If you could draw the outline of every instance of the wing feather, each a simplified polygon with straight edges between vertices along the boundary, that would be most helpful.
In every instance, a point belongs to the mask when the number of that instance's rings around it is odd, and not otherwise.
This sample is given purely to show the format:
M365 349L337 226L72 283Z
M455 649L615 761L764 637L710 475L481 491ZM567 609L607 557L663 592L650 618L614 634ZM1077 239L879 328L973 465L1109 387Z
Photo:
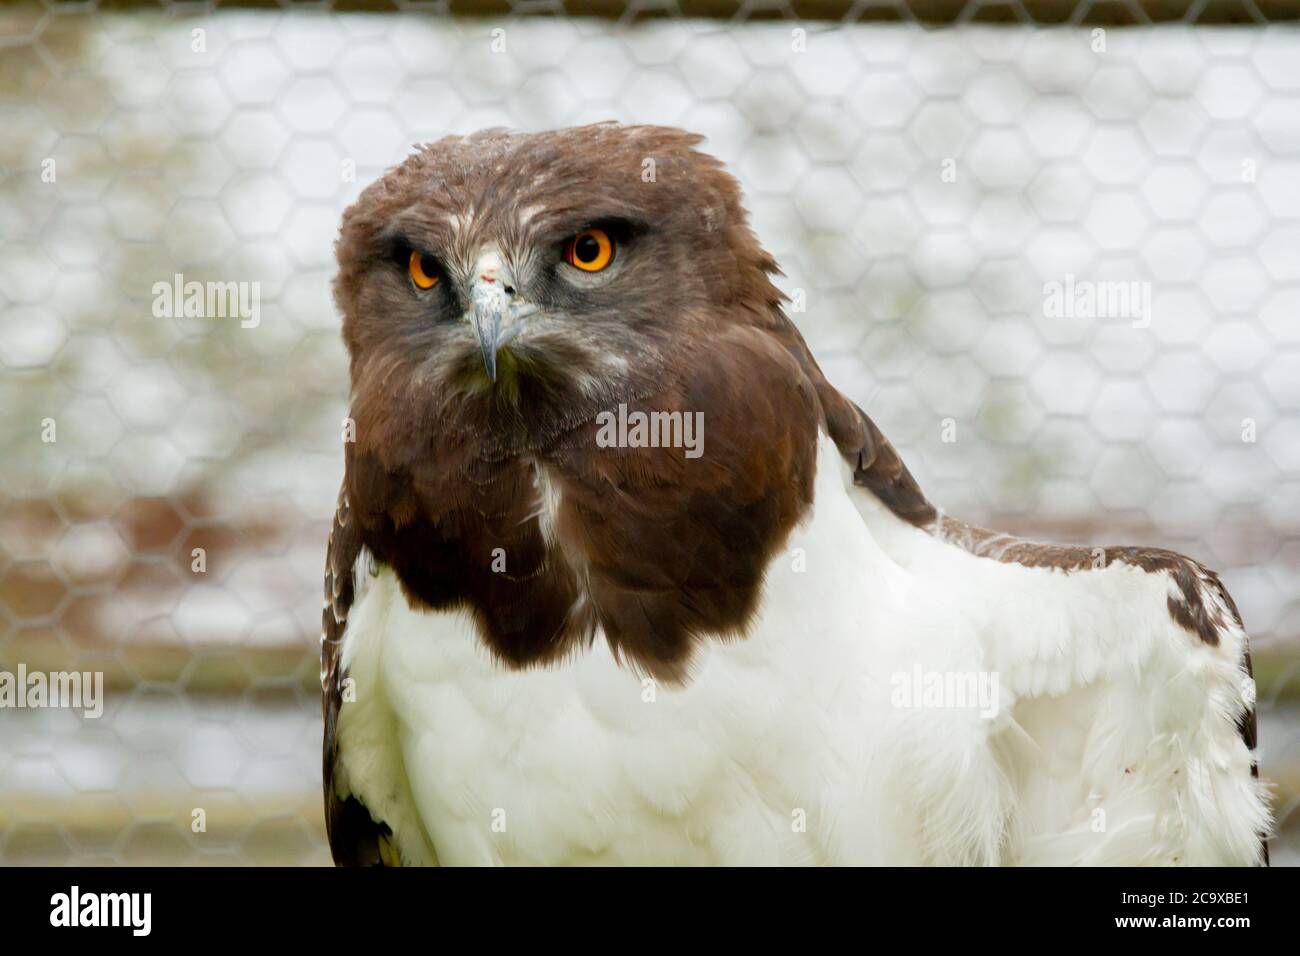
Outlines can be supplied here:
M391 833L385 824L375 822L364 805L351 795L340 795L335 785L335 770L338 759L338 720L345 676L342 661L342 650L349 612L354 600L354 566L363 549L358 526L352 518L349 502L344 489L340 494L328 542L324 578L324 602L322 613L321 658L322 707L324 726L322 771L326 828L333 857L336 865L357 866L386 865L394 858L389 842Z
M1238 669L1249 679L1252 670L1248 639L1235 604L1216 574L1185 555L1161 549L1128 547L1087 548L1041 544L981 528L943 514L927 498L897 451L867 414L828 383L798 330L777 307L764 325L800 362L819 399L828 432L853 472L853 481L898 520L977 557L1032 568L1054 568L1068 574L1084 574L1119 563L1153 574L1167 574L1172 584L1165 602L1170 619L1207 646L1241 647ZM1250 753L1250 776L1257 779L1257 719L1252 695L1246 695L1246 703L1236 720L1237 731ZM1267 833L1260 832L1260 859L1268 865Z

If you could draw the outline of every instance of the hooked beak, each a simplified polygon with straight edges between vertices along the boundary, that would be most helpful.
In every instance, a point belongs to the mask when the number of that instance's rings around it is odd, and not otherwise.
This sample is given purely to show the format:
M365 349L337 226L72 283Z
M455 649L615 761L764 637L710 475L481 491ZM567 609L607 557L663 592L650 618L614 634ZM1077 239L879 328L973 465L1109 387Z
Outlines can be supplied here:
M536 307L519 301L514 295L509 295L494 282L480 281L474 283L472 290L472 322L488 377L494 384L497 379L497 358L499 351L522 332L524 320L537 311Z

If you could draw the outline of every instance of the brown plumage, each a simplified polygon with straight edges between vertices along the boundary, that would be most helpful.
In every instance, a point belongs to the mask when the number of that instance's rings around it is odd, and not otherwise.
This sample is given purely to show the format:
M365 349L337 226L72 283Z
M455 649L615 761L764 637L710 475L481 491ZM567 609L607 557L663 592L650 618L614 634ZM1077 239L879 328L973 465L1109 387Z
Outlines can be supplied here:
M343 219L336 290L351 358L356 442L348 445L345 489L363 540L377 558L397 569L410 600L433 609L463 605L475 614L490 648L518 667L553 660L603 627L618 652L656 677L677 678L696 635L741 632L755 602L763 568L810 500L821 391L833 396L797 333L780 311L781 294L768 279L775 266L747 228L735 181L714 160L691 149L699 138L675 130L599 126L526 136L491 132L426 146L365 193ZM442 303L415 302L400 264L412 246L436 257L445 272L469 275L473 250L494 239L547 311L546 324L512 347L512 378L485 388L477 342L460 316L468 306L450 280ZM706 411L708 454L695 461L665 448L594 449L595 415L621 403L631 410ZM576 295L535 259L584 227L599 222L619 236L618 282ZM548 544L536 517L535 468L541 464L563 485L565 501L555 541ZM502 172L534 189L500 189ZM578 574L583 574L591 600L578 606ZM856 442L861 421L838 410ZM652 183L642 179L647 158L655 163ZM506 573L493 570L493 557L504 554Z

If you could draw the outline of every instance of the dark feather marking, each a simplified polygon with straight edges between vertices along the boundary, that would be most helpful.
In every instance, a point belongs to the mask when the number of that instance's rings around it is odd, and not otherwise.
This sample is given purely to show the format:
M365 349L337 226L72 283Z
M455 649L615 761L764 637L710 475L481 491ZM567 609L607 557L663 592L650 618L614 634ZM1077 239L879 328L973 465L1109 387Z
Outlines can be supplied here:
M337 727L344 675L340 658L347 617L353 601L353 568L361 549L359 530L353 520L346 495L340 495L327 549L324 583L325 604L322 611L321 672L324 729L322 765L325 822L332 855L337 865L359 866L384 865L380 846L391 833L387 825L373 820L365 807L351 796L341 797L335 787L334 775L337 758Z

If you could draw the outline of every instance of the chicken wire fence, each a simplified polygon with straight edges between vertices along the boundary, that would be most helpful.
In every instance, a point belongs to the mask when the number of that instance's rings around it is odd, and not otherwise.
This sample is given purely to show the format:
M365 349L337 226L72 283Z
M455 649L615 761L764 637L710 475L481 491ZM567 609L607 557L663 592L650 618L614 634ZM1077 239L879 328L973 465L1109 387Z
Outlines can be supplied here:
M1263 774L1275 783L1280 821L1275 862L1300 858L1300 604L1294 587L1300 562L1300 33L1285 25L1114 28L832 23L770 20L479 18L194 9L100 11L92 3L0 8L0 671L102 673L102 717L71 708L7 708L0 717L0 862L327 863L320 808L317 648L323 551L340 475L348 371L329 290L337 220L360 189L419 142L497 124L531 130L612 118L695 129L742 180L758 235L782 264L794 316L831 379L873 415L935 501L966 518L1041 538L1172 546L1221 569L1255 639ZM185 309L188 282L215 289L228 308Z

